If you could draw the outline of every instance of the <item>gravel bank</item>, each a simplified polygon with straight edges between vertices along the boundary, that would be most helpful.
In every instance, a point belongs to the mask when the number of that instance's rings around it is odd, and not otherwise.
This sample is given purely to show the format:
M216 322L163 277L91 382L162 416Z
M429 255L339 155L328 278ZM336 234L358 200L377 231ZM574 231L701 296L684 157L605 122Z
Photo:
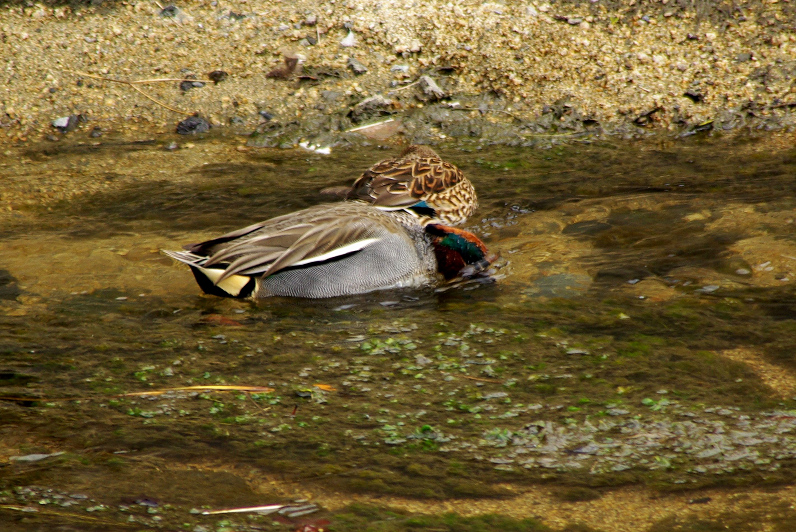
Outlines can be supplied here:
M324 145L338 140L339 133L380 118L399 118L400 126L374 134L386 137L401 129L418 142L464 137L510 144L532 143L547 135L608 133L635 136L658 132L680 136L706 131L795 130L796 3L784 0L748 1L625 0L621 1L504 3L467 0L439 2L336 0L290 2L191 0L168 6L146 0L13 2L0 8L3 83L0 89L0 138L13 141L57 139L64 133L52 126L53 120L81 114L87 121L74 120L69 129L127 131L172 132L187 114L199 113L213 126L247 134L259 126L258 146L293 146L304 140ZM196 78L201 83L160 82L133 85L106 81L88 75L119 80L175 79ZM283 54L300 59L295 73L283 66ZM229 75L215 84L207 78L215 70Z

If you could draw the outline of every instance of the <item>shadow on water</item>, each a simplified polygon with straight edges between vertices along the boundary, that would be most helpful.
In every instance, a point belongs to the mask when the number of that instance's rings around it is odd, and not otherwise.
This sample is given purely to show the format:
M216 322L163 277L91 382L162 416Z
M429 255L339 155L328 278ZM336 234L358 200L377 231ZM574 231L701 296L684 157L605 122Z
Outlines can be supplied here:
M583 144L536 151L504 148L440 150L472 178L482 206L467 226L501 256L495 282L436 290L392 291L318 301L280 299L252 302L201 296L188 271L158 251L332 199L318 193L325 187L344 184L391 151L371 148L322 156L293 151L234 151L225 138L210 138L190 150L165 151L158 142L93 147L62 145L42 153L27 152L26 176L65 173L89 192L30 204L7 215L0 274L0 455L10 458L0 472L0 521L32 529L53 524L93 527L211 527L219 522L190 509L286 502L306 495L332 509L319 515L340 530L357 530L364 520L392 522L396 530L441 527L443 517L413 517L378 508L349 506L357 495L410 497L425 503L428 514L442 514L436 502L468 498L496 513L505 497L525 517L561 512L558 502L600 501L627 484L672 494L715 488L748 490L790 484L796 472L796 361L796 239L794 235L796 152L755 143ZM232 518L222 524L247 531L270 525L271 517ZM531 519L500 522L504 530L550 530ZM697 530L701 518L686 515L655 524ZM794 514L775 499L770 523L787 522ZM542 485L552 490L551 501L518 499ZM755 509L723 513L710 523L732 524ZM456 517L455 530L492 525ZM41 193L18 179L19 195ZM287 526L300 526L298 518L279 518ZM586 520L559 513L563 522Z

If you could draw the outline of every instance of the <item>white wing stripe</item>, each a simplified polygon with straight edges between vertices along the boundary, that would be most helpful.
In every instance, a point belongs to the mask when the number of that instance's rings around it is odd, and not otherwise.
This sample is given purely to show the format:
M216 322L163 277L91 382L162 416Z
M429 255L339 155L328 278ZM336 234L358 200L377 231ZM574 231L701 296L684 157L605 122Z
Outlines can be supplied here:
M361 250L380 240L377 238L368 238L336 248L326 253L295 262L292 266L297 266L324 261Z

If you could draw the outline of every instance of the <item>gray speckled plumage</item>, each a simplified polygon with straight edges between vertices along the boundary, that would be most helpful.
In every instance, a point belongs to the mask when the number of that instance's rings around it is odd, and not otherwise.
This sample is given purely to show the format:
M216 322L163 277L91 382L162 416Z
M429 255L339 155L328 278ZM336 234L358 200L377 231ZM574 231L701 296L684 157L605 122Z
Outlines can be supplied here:
M425 286L438 280L437 264L431 238L417 217L405 211L386 212L358 201L320 205L265 221L199 244L186 247L187 251L166 251L168 255L190 266L203 290L218 295L261 298L274 295L313 298L321 298L363 293L381 289Z

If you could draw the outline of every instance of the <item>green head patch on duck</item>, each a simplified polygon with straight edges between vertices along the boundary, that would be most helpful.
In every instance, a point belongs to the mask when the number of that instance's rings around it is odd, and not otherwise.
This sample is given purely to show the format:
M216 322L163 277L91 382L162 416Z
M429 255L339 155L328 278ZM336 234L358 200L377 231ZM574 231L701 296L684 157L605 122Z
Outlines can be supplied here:
M428 224L425 228L426 233L430 235L436 258L438 270L447 281L458 277L470 277L487 268L497 257L489 252L481 240L473 233L452 227L439 224Z

